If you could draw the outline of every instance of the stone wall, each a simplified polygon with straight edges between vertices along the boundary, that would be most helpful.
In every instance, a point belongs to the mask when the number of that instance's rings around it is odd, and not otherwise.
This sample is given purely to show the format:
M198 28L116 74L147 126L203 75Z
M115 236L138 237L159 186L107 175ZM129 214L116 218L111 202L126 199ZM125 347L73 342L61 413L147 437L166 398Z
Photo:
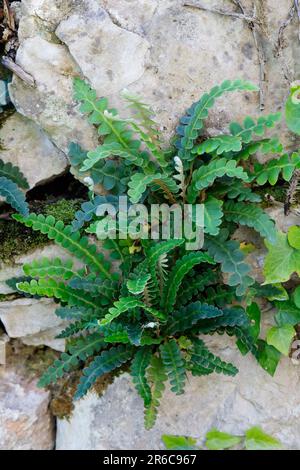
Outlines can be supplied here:
M181 114L208 89L225 79L247 78L260 86L260 93L230 95L219 100L207 122L207 133L213 135L223 131L231 120L240 120L246 115L282 111L290 83L299 77L300 67L299 42L299 21L292 0L177 0L24 0L14 5L19 22L19 47L16 58L17 64L34 79L33 87L14 75L9 93L17 111L0 128L0 158L19 165L32 188L65 172L68 167L67 149L70 142L74 141L89 149L97 144L97 134L80 114L72 96L72 81L75 76L85 77L101 96L106 95L123 113L127 112L120 98L120 91L125 88L142 96L154 109L166 139L170 136ZM202 435L214 425L231 432L242 432L251 425L260 424L280 438L287 448L300 448L300 437L296 427L300 412L297 394L299 371L287 358L273 380L251 360L241 358L232 342L213 344L215 352L240 365L241 374L231 380L215 376L211 380L190 378L187 394L182 397L165 396L156 427L149 433L142 429L142 405L126 375L118 378L101 398L91 395L76 405L71 421L58 421L57 449L116 449L161 447L160 435L165 432ZM30 379L14 365L1 366L0 371L1 420L0 449L49 449L54 447L53 422L49 410L50 394L37 389L35 379ZM45 346L61 351L63 344L54 338L58 328L53 301L21 299L0 303L0 319L9 337L18 338L26 344ZM42 255L39 251L26 254L0 267L0 293L9 294L4 281L13 275L20 275L21 262ZM282 138L289 150L298 145L282 124ZM0 339L0 363L5 363L5 351L9 338L5 336ZM124 408L124 415L121 422L115 411ZM55 249L55 256L65 255ZM42 253L54 250L47 246Z

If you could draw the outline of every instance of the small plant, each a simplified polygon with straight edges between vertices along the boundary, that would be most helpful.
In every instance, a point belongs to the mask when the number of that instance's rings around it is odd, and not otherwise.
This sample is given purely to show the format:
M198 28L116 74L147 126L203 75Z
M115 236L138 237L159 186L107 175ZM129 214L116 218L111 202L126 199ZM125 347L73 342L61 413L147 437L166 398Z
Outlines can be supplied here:
M26 217L16 214L15 219L46 235L81 261L84 268L75 271L72 260L43 259L24 266L24 274L33 280L18 284L18 289L27 294L57 298L63 304L56 311L58 317L72 321L59 337L67 339L66 351L41 378L40 385L46 386L87 361L75 397L81 398L100 376L129 363L134 385L145 403L145 425L149 428L154 424L165 381L169 380L173 393L183 394L187 371L197 375L208 375L214 372L235 375L238 369L223 361L208 350L199 334L224 333L237 336L237 344L243 353L251 352L259 359L257 340L256 304L252 301L261 294L261 287L254 282L239 243L232 235L241 224L250 227L271 242L276 240L275 224L259 205L260 198L254 189L267 183L274 185L280 177L288 182L300 164L300 156L284 154L265 165L260 164L252 158L258 150L264 153L282 153L282 146L276 138L264 137L265 132L280 120L280 113L254 119L247 117L242 124L232 123L228 134L205 138L204 121L217 98L228 92L258 90L251 83L240 80L224 82L207 93L188 110L177 129L174 146L165 149L150 108L136 97L125 93L124 97L135 114L134 118L122 119L105 98L98 99L95 92L83 80L75 79L75 98L81 102L80 110L88 115L89 122L97 127L101 144L94 150L87 152L74 143L69 147L73 174L81 174L90 189L90 200L82 205L72 224L67 226L50 216L30 214ZM149 206L153 203L204 205L204 223L205 241L202 250L186 252L184 238L152 241L119 237L103 241L100 252L82 232L94 235L101 219L96 210L105 201L117 206L118 196L128 194L131 205L141 201ZM109 195L94 195L97 184ZM249 304L246 310L240 305L247 293ZM248 294L251 285L251 302Z
M20 188L25 190L29 188L28 182L17 166L13 166L10 162L4 163L0 158L0 196L4 197L7 203L8 203L17 211L24 216L28 215L29 211L28 206L26 202L24 194Z
M218 431L217 429L213 429L206 434L205 441L205 447L209 450L229 450L237 446L241 447L245 450L279 450L283 448L279 440L267 434L260 427L253 427L246 431L244 436L238 436L223 432ZM163 435L162 440L167 450L205 450L197 445L197 439L182 436L170 435Z

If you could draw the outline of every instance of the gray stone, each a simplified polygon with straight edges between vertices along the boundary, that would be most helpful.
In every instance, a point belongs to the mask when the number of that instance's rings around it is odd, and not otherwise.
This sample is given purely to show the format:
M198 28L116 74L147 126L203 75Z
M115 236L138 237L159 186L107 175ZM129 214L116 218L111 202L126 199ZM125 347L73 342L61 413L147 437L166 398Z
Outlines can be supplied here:
M32 121L24 117L17 113L15 113L3 123L0 129L0 139L1 143L0 154L0 158L5 162L9 162L19 167L26 178L31 189L37 184L44 182L64 172L68 166L68 162L64 154L54 146L45 133Z
M47 345L54 349L64 351L64 340L56 340L55 336L68 324L55 315L57 305L53 300L49 299L20 298L15 300L2 302L0 304L0 319L4 326L7 333L10 338L20 338L25 344L32 345Z
M203 438L208 430L214 427L224 431L236 434L243 434L250 426L259 425L267 432L279 438L287 449L300 449L300 429L298 425L300 414L298 395L299 385L299 370L288 358L282 359L274 378L270 377L257 363L252 356L242 357L231 338L217 336L204 339L212 351L235 364L239 369L239 373L235 378L216 374L206 377L193 378L189 376L187 381L185 394L177 396L167 391L163 397L156 425L151 431L145 431L143 424L143 402L138 396L128 374L118 377L107 389L103 396L99 398L94 393L90 393L83 399L75 403L74 411L70 420L57 420L57 441L56 445L58 450L69 449L97 450L152 449L162 449L161 434L188 435Z
M0 367L0 450L51 450L54 446L54 423L49 410L50 393L42 389L38 389L36 385L36 380L31 380L20 374L10 367Z

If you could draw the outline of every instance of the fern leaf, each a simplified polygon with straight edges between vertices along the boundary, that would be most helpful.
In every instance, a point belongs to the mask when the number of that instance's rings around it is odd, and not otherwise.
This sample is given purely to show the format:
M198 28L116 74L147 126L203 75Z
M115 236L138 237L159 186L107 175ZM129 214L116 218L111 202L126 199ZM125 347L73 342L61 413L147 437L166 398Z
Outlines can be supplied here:
M217 199L211 196L205 201L204 206L204 232L214 236L218 235L222 221L223 213L222 209L223 201Z
M34 260L32 263L23 265L23 270L26 275L34 278L35 277L41 278L50 277L58 277L64 280L68 280L76 274L72 270L73 263L70 259L64 261L58 258L53 259L43 258L39 260Z
M93 298L88 296L86 292L73 289L66 285L62 282L58 282L54 279L50 278L46 279L41 278L39 281L33 280L30 282L22 282L17 285L18 289L23 292L33 295L46 296L44 297L56 298L64 302L68 303L69 306L80 306L88 308L97 309L101 308L99 306Z
M161 358L156 356L152 356L149 369L147 375L148 381L151 385L151 401L149 405L145 408L144 420L145 424L145 428L149 430L154 426L156 420L158 407L159 407L160 401L165 388L165 383L167 378Z
M287 154L283 155L278 159L271 160L264 164L254 163L254 173L250 177L251 181L255 181L259 186L266 184L268 181L271 186L276 184L281 173L283 179L287 182L291 180L294 171L300 168L300 154L294 152L290 158Z
M103 338L100 337L98 333L76 339L69 348L67 353L63 353L48 369L42 376L38 384L39 387L43 387L47 386L51 383L55 382L74 367L78 365L80 360L86 360L86 359L102 349L105 345Z
M234 376L238 373L238 369L230 363L225 362L210 352L205 345L202 340L196 338L193 342L193 347L190 352L191 356L191 359L187 366L193 375L204 375L203 368L206 374L215 372L219 374L222 373L229 376Z
M150 274L146 274L137 279L129 279L127 282L127 287L130 293L135 294L133 295L138 295L143 293L150 278Z
M239 181L233 181L235 182L230 182L230 185L228 185L226 192L229 199L235 199L239 202L246 202L244 201L253 202L261 202L261 197L253 192L252 192L251 188L244 185Z
M124 325L116 323L111 323L106 326L102 327L101 328L101 332L103 333L104 337L104 341L110 343L119 343L128 344L131 342L128 333L124 327Z
M185 379L185 366L183 358L179 347L177 343L173 338L167 342L161 345L160 350L162 361L166 371L169 381L171 385L171 391L178 395L184 393Z
M147 347L143 347L138 350L134 356L131 365L131 373L135 387L144 402L144 406L148 406L151 402L151 392L150 387L146 378L146 370L149 366L152 355L151 348Z
M103 196L97 195L93 200L85 202L81 205L81 209L75 213L75 218L73 222L72 221L72 226L73 232L79 231L83 226L86 223L91 221L93 217L96 213L98 207L103 204L111 204L117 206L119 202L119 197L111 195Z
M252 155L258 152L258 151L263 154L271 154L269 153L277 154L282 152L283 146L277 138L272 138L270 139L264 139L251 142L247 144L244 144L242 150L234 155L230 154L230 158L234 158L237 161L242 160L246 160Z
M110 308L108 313L100 323L101 326L107 325L117 318L122 314L132 309L139 308L144 310L152 315L156 318L162 321L165 321L165 315L161 312L160 312L153 308L149 307L142 302L136 298L132 297L122 297L116 302L114 302L114 307Z
M270 218L260 207L242 202L229 201L224 204L224 211L225 217L228 221L237 223L235 224L245 225L254 229L263 237L267 239L273 244L276 240L276 231L274 222Z
M233 121L230 125L230 130L232 135L236 138L240 138L243 143L250 143L253 137L253 134L260 136L264 134L266 129L273 128L277 122L281 121L281 113L277 113L273 114L270 114L266 116L261 116L255 121L250 116L246 117L242 125Z
M227 152L239 152L242 148L242 142L241 138L229 135L219 135L208 139L194 148L191 152L192 154L199 155L205 154L216 153L216 155L220 155Z
M96 274L91 274L85 277L73 277L68 285L74 289L78 289L89 293L93 297L98 297L100 304L104 306L110 304L114 298L117 292L117 283L112 281L99 279Z
M248 176L241 166L237 166L237 162L233 160L227 160L224 158L219 159L211 161L208 165L203 165L198 169L193 172L192 182L188 189L188 200L191 204L195 202L200 191L212 185L216 179L225 175L232 178L238 178L244 181L248 181Z
M0 196L4 197L8 204L9 204L16 210L21 214L26 217L29 212L28 206L26 202L25 197L23 193L14 182L7 178L1 175L0 180Z
M112 280L113 276L109 271L110 265L104 258L103 254L97 253L97 249L95 245L90 244L87 237L81 237L78 232L72 233L72 226L64 226L63 221L55 221L55 218L51 216L45 217L41 214L31 214L27 217L23 217L19 215L14 215L14 218L18 221L35 230L47 235L49 239L54 240L56 243L64 248L81 261L88 265L92 272L98 273L105 278Z
M29 185L25 177L18 167L11 164L13 163L10 162L6 162L8 163L3 162L0 158L0 177L4 177L10 180L16 184L19 187L23 189L29 189Z
M196 274L194 272L190 272L190 275L185 278L182 283L180 290L177 295L176 305L185 305L189 303L193 297L198 296L198 294L202 292L210 285L215 283L219 281L219 273L212 270L208 270L207 272Z
M233 288L224 288L220 286L216 286L215 288L213 287L208 287L206 288L204 293L203 294L203 299L204 299L210 303L219 307L223 307L224 305L228 305L232 303L235 299L236 298L235 291Z
M177 133L179 137L176 146L179 150L179 157L183 160L191 160L194 156L190 153L198 136L203 126L203 121L207 118L209 109L214 105L215 99L221 96L225 93L239 90L254 91L258 90L256 86L248 82L240 80L232 81L226 80L219 86L215 86L209 93L205 93L198 102L197 102L188 110L186 115L180 120L180 125L177 129Z
M162 296L161 305L166 312L170 312L172 308L176 301L176 296L181 284L183 279L188 273L192 268L198 264L203 263L215 264L213 260L207 253L199 252L194 252L186 255L181 259L178 260L169 275L166 287L164 291Z
M111 348L107 351L103 351L100 356L97 356L94 360L88 367L83 370L83 374L74 397L76 399L83 397L99 377L106 373L110 372L118 368L123 364L127 362L131 359L133 352L133 347L126 345L120 345L120 346Z
M244 255L239 248L238 242L233 240L228 240L228 231L224 228L217 237L206 237L204 246L208 251L208 253L212 256L216 263L221 263L221 268L223 273L228 273L229 277L226 283L230 286L236 286L236 292L237 296L244 295L248 287L254 283L254 281L248 274L250 271L250 266L244 262Z
M67 320L79 320L89 315L94 311L92 310L86 309L83 307L60 307L56 309L55 313L59 318Z
M66 339L85 332L88 330L95 329L97 326L95 319L91 316L92 317L76 321L73 323L69 325L56 336L57 339Z
M125 149L121 144L115 143L108 143L97 147L96 149L87 153L87 157L84 161L80 171L85 172L89 170L95 166L99 161L107 158L112 156L116 156L122 158L131 163L139 167L143 167L147 162L144 157L143 153L134 151L129 148Z
M249 318L244 309L240 307L233 307L229 308L224 308L222 311L223 314L220 316L206 320L199 320L196 325L191 331L196 334L202 333L205 334L212 333L220 329L225 328L230 328L237 327L246 329L250 327Z
M172 336L179 332L183 332L189 329L200 320L205 320L222 316L223 312L218 308L198 301L193 303L192 303L187 306L182 308L174 313L168 322L165 331L167 336Z
M157 274L157 266L159 261L161 257L169 253L176 248L180 246L185 242L184 239L179 239L177 240L170 240L166 241L153 245L150 249L146 251L146 255L150 274L151 274L151 278L155 292L159 295L160 291L160 283Z
M143 194L146 190L148 185L154 181L154 180L159 179L161 178L161 174L147 175L146 175L142 173L136 173L134 174L133 174L128 184L129 189L128 191L128 195L130 199L130 201L134 204L139 202Z

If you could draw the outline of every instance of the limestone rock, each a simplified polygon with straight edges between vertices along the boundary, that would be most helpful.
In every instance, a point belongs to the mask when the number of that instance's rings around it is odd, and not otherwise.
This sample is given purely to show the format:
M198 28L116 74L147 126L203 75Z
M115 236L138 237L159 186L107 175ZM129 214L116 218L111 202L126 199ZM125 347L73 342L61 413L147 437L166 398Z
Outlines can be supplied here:
M0 450L51 450L54 446L54 424L49 409L50 393L42 389L38 389L36 385L36 380L30 380L17 373L11 368L0 367Z
M30 188L33 188L36 184L41 183L54 177L64 172L67 168L68 162L64 154L54 146L45 133L32 121L24 117L17 113L8 118L0 129L0 139L1 143L0 154L0 158L5 162L10 162L14 165L18 166L28 181Z
M257 363L252 356L242 357L231 339L227 337L216 336L205 340L210 349L226 360L234 363L239 369L239 373L235 378L216 374L206 377L193 378L188 376L185 395L177 396L167 391L162 400L156 425L151 431L145 431L143 424L143 402L138 396L128 374L121 375L108 388L100 399L93 393L76 403L71 420L58 420L57 429L57 449L112 450L123 449L162 449L161 435L166 433L202 437L213 427L235 434L242 434L251 426L260 425L264 430L280 439L285 447L291 449L300 449L300 429L298 425L300 414L298 394L299 386L299 370L285 357L279 366L274 378L270 377Z
M54 301L47 299L21 298L11 301L0 302L0 319L4 326L9 337L12 338L20 338L25 344L34 345L47 345L55 349L62 351L64 350L64 340L55 340L55 337L63 328L67 324L54 314L57 306Z
M77 2L69 0L26 0L23 4L19 30L21 44L17 54L17 63L33 76L37 87L29 87L15 77L10 88L11 97L19 112L31 118L43 128L58 147L65 152L70 141L77 141L89 149L96 145L96 136L92 129L78 113L72 99L71 84L73 75L83 74L95 88L100 96L108 95L112 104L122 109L119 91L124 87L142 96L154 109L166 135L172 131L182 113L207 90L223 79L245 78L258 84L260 73L258 54L252 32L246 22L238 18L219 15L210 11L184 6L182 0L98 0ZM266 112L275 112L282 109L289 82L295 79L299 63L297 52L297 24L293 22L284 30L282 42L278 48L278 33L290 10L290 0L279 2L269 0L265 2L257 2L257 15L263 26L260 41L264 55L266 79L263 84L265 107ZM208 133L213 134L227 128L231 120L240 120L246 115L255 115L259 113L259 98L257 93L231 94L217 101L207 122ZM218 7L231 11L227 1L206 0L204 4L208 8ZM284 140L291 148L295 145L292 136L285 131ZM245 0L244 4L248 14L252 13L252 2Z
M0 366L6 364L6 354L7 344L9 341L9 337L5 334L0 334Z

